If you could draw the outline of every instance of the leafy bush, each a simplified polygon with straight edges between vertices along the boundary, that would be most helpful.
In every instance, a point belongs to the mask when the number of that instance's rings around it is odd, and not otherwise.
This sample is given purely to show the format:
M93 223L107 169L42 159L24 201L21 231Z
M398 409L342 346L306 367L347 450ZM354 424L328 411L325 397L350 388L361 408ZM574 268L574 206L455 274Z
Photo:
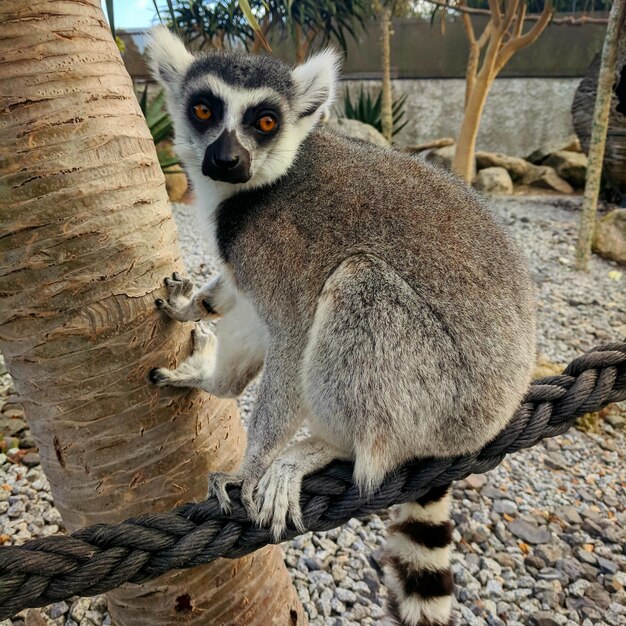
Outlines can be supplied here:
M354 103L348 88L344 97L343 117L357 120L372 126L382 133L381 111L382 107L382 89L374 99L370 91L367 91L367 93L362 85L360 91ZM408 94L405 94L393 101L392 107L393 127L392 134L394 136L404 128L409 120L403 121L405 115L405 111L404 107Z
M173 135L173 125L170 117L165 108L165 92L162 90L148 103L148 85L146 84L142 95L139 101L140 108L145 118L156 147L162 142L171 139ZM175 166L179 165L180 161L177 156L173 155L170 149L167 148L157 149L157 154L162 171L165 173L169 172Z

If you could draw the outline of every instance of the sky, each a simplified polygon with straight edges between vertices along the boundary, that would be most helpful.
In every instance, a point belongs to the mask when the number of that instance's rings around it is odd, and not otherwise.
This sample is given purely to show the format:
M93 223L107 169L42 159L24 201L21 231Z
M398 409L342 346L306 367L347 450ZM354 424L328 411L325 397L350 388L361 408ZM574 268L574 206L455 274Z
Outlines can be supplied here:
M145 28L154 24L156 20L156 15L153 0L113 0L114 10L114 16L116 29L141 28ZM105 0L101 0L105 17L107 14ZM157 0L159 6L161 2Z

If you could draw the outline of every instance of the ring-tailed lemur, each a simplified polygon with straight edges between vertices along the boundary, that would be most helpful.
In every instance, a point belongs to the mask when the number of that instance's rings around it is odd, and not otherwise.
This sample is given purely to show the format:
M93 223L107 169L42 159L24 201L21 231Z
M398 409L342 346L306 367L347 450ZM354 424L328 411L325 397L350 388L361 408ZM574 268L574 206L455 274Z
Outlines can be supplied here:
M163 27L153 33L150 50L154 74L164 87L176 134L176 147L193 182L199 205L224 269L220 277L194 294L190 282L175 275L165 281L169 297L156 303L170 317L184 321L220 316L216 338L198 326L192 355L175 370L160 368L150 372L155 384L200 388L218 396L236 396L264 368L249 427L247 454L237 475L211 474L209 492L228 508L227 484L240 484L245 507L262 524L270 524L278 540L288 519L301 528L299 496L302 477L338 458L355 460L354 479L365 492L374 489L389 472L411 458L456 455L477 450L504 427L526 390L534 360L534 292L523 258L478 196L453 176L406 154L342 137L317 127L320 116L329 108L335 89L338 59L329 49L294 69L271 57L212 51L194 56ZM413 626L450 623L451 600L449 494L446 488L433 490L419 502L401 506L391 530L386 571L391 611L400 623ZM290 446L290 439L306 419L312 435Z

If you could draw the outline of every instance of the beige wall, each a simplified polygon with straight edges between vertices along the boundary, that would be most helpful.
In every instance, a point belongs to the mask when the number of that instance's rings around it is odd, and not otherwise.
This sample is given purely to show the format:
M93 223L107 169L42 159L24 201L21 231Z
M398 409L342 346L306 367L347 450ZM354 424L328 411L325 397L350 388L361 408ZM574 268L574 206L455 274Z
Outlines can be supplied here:
M394 34L392 41L392 63L394 76L401 78L464 78L468 49L467 41L462 24L458 21L446 22L445 32L437 21L432 27L428 20L406 19L396 19L393 26ZM513 77L582 77L594 56L601 51L605 29L604 25L586 23L582 26L550 25L535 44L518 53L504 69L501 75ZM376 78L380 73L379 30L376 23L372 23L359 37L359 42L348 41L347 57L344 64L344 74L351 77ZM142 79L148 75L143 56L145 41L145 32L136 30L118 32L127 45L124 60L131 76ZM292 39L288 37L282 40L270 38L275 55L288 60L294 60ZM484 25L486 19L479 15L473 19L478 34Z
M487 102L477 142L478 149L503 152L511 155L526 156L547 141L568 137L573 132L570 110L576 88L581 80L577 78L503 78L495 81ZM455 137L461 124L465 84L462 79L393 80L394 97L408 92L406 107L409 123L395 138L398 145L412 145L443 137ZM376 91L380 88L380 81L344 81L343 85L348 87L354 100L361 84ZM343 108L342 93L335 104L337 109Z

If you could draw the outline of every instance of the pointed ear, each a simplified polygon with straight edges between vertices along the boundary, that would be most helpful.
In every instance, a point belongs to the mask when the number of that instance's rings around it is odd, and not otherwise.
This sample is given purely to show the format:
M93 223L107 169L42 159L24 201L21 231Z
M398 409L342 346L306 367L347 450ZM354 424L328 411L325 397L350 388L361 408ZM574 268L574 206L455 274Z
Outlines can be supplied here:
M296 67L293 71L293 76L296 87L296 94L294 106L300 117L309 116L319 110L326 111L330 106L334 98L341 60L339 54L330 47L314 55L303 64Z
M186 72L194 57L185 47L182 41L174 35L164 26L159 26L151 30L148 40L147 47L150 69L155 79L167 88L171 88Z

